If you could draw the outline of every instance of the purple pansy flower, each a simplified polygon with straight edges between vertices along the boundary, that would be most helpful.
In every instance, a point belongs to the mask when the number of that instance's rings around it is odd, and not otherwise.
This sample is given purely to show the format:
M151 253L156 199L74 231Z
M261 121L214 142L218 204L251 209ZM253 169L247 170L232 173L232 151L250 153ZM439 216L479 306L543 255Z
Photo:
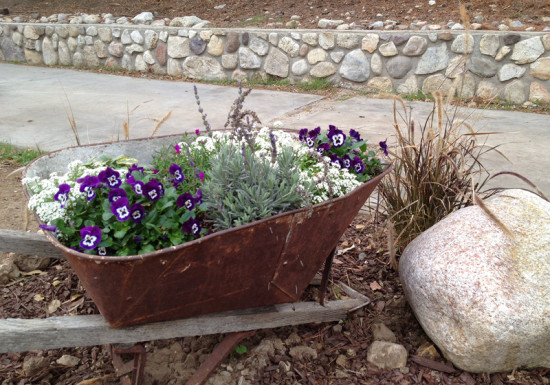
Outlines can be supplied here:
M184 193L178 197L176 203L178 207L184 207L188 209L188 210L192 210L195 206L195 199L192 194L188 193Z
M332 142L333 146L337 148L343 146L345 142L346 138L346 135L334 125L329 125L329 130L327 134L327 136L330 140Z
M142 238L138 236L134 237L134 240L136 244L140 244L142 240Z
M346 154L342 158L342 164L344 168L350 169L352 167L351 163L352 163L350 156Z
M351 160L351 165L353 169L357 174L361 174L364 171L365 167L360 157L354 157L352 161Z
M381 141L379 142L379 146L380 146L383 152L387 157L388 155L387 143L387 138L385 141Z
M155 179L151 179L150 181L145 184L143 188L144 194L146 196L153 202L158 200L162 197L163 193L163 187L161 183Z
M100 228L96 226L89 226L81 229L80 232L81 238L80 245L83 249L92 250L100 243L101 239L102 232Z
M107 253L107 248L105 247L98 247L97 251L97 255L102 256L106 256L108 252Z
M141 223L144 217L145 213L145 211L142 205L138 203L134 203L130 208L130 216L132 221L136 223Z
M175 150L177 154L180 154L181 150L181 146L180 148L179 144L176 144L174 147Z
M321 143L323 144L319 144L317 148L317 152L318 152L322 155L329 150L330 150L330 144L328 143Z
M127 198L125 197L120 197L120 198L113 202L110 207L111 211L116 217L118 221L126 221L130 216L129 202Z
M121 198L125 198L127 195L125 190L120 188L116 188L109 191L108 198L109 202L112 203L116 201Z
M306 128L304 128L299 130L299 139L301 142L305 142L306 138L308 134L308 129Z
M194 198L195 200L196 205L199 205L203 203L202 196L202 190L200 189L198 189L196 194Z
M349 133L350 133L350 137L354 140L352 141L358 142L362 141L362 137L361 139L359 132L353 129L351 129Z
M120 177L120 173L119 172L114 170L109 167L108 166L105 170L101 171L98 175L99 180L103 183L106 183L111 189L119 187L122 183L122 181L118 178Z
M54 232L57 230L57 227L53 225L39 224L39 227L47 231Z
M143 189L144 191L144 185L145 185L142 181L138 181L132 176L130 176L126 181L126 183L130 185L132 188L135 194L138 195L142 196L144 194Z
M182 168L178 165L174 163L169 168L169 170L170 174L174 175L174 178L172 179L171 180L175 187L185 179L185 177L183 174Z
M80 192L85 192L87 201L91 201L96 195L95 189L101 185L98 177L90 175L85 176L76 180L80 185Z
M188 220L183 224L182 229L185 233L192 233L195 237L199 237L202 228L200 223L197 219L193 218L192 218Z
M143 167L139 167L137 164L133 164L131 165L133 166L129 167L128 172L126 176L128 178L130 178L131 177L133 172L136 171L137 171L143 174L144 173L144 169Z
M329 156L331 164L335 166L340 169L344 168L343 167L343 163L341 159L335 154L330 154Z
M59 184L59 189L55 195L54 194L54 199L55 201L59 201L61 205L61 208L64 208L67 201L69 192L70 192L71 186L67 184L61 184L60 186Z

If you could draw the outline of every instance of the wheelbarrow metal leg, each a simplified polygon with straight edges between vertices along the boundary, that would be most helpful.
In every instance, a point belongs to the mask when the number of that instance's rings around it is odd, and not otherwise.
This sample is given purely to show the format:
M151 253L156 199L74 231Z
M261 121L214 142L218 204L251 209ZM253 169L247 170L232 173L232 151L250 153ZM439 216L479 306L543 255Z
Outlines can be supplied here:
M133 385L142 385L143 373L146 361L146 351L143 345L137 344L131 347L121 346L115 346L111 345L110 348L111 357L117 376L123 376L133 371L132 379L123 379L121 382ZM122 358L123 353L125 355L133 355L133 360L129 361L125 363Z
M324 306L325 300L325 295L331 268L336 250L336 248L334 248L328 257L325 262L323 273L319 290L319 301L320 305Z

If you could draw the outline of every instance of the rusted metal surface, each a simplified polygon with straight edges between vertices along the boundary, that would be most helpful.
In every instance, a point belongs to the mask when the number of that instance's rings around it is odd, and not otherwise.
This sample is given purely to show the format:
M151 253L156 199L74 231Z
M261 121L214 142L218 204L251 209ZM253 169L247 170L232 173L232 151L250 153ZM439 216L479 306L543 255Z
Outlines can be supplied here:
M245 225L211 234L202 238L180 245L137 256L119 257L106 257L87 255L62 246L49 232L48 237L64 254L101 312L112 327L126 326L188 317L203 314L278 304L297 301L315 274L321 267L345 231L364 203L389 169L383 173L360 186L345 196L313 206L313 210L304 208L280 214ZM54 171L47 168L48 159L56 158L54 154L39 162L41 171L27 170L28 176ZM129 150L130 144L117 144L117 151L134 156L141 162L140 154ZM110 145L83 146L87 154L96 154ZM145 146L138 139L140 152L155 150L153 145ZM79 159L78 151L71 149L70 156ZM64 150L57 152L57 156L62 155Z
M325 262L321 281L319 291L319 302L321 306L324 306L325 300L326 290L328 282L328 280L332 266L333 261L336 250L336 248L334 248Z
M205 383L213 372L220 364L242 340L255 335L256 331L249 331L243 332L232 333L226 336L220 344L218 344L205 361L201 364L199 368L186 383L186 385L201 385Z

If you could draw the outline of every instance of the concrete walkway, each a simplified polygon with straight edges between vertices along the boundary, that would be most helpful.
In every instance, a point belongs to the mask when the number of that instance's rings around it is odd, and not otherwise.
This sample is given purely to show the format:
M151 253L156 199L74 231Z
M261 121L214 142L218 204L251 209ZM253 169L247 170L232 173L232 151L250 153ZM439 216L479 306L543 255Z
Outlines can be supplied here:
M77 144L68 117L73 114L82 144L104 142L123 138L122 122L129 120L131 138L149 137L158 121L171 112L170 116L158 130L157 135L177 134L203 128L201 117L197 110L192 83L176 82L101 74L72 70L46 68L0 63L0 140L18 146L38 147L45 152ZM393 101L356 96L345 100L332 100L318 96L256 89L246 100L245 107L254 110L265 125L280 120L289 128L313 128L320 125L324 130L332 123L345 130L356 129L372 144L387 138L390 144L394 135L393 120ZM550 116L506 111L488 111L472 109L459 109L458 114L481 132L500 132L487 137L487 146L497 146L509 158L510 162L494 153L487 157L485 164L494 171L515 171L532 180L550 198L550 180L547 176L550 165ZM231 105L238 95L236 87L198 84L201 103L213 128L222 128ZM417 124L423 123L433 107L432 103L414 102L406 104L413 110L413 118ZM516 187L528 187L513 177L498 177L491 186Z

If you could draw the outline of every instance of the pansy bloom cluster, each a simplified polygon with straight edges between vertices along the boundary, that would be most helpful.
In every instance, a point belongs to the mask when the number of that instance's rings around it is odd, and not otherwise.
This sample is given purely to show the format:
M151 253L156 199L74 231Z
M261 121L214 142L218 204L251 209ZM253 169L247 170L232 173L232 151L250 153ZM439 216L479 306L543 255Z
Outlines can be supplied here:
M86 174L77 178L72 186L68 183L60 183L53 199L67 215L51 220L48 226L42 227L48 230L54 230L65 245L79 251L91 254L106 255L130 255L141 254L178 244L200 237L206 233L197 217L202 208L202 191L197 187L193 193L186 191L182 182L186 179L181 167L175 163L170 166L166 178L162 179L157 172L132 164L126 171L116 170L110 167L104 167L96 175Z
M381 170L381 162L376 156L376 152L372 151L367 151L367 142L361 138L359 132L353 129L347 134L333 125L329 125L329 130L325 133L321 133L321 128L317 127L311 130L304 128L299 131L299 140L310 149L316 151L321 155L329 158L332 165L342 170L347 170L354 175L359 182L363 182L378 174Z
M218 131L204 137L198 132L183 137L181 142L158 150L153 157L152 167L140 167L136 161L123 157L112 159L106 158L87 164L78 161L70 164L66 175L51 174L49 179L31 178L24 181L31 195L29 205L46 224L43 228L54 232L62 243L76 250L91 254L124 256L142 254L196 239L213 229L213 209L211 197L202 195L216 178L212 161L221 149L230 146L240 149L254 147L246 152L261 160L256 166L267 160L274 174L283 166L287 173L296 175L296 188L314 204L347 194L381 170L381 164L374 151L367 151L366 143L354 129L346 133L332 125L323 134L320 127L300 130L298 135L286 131L268 128L254 129L254 140L250 143L245 138ZM231 205L221 202L222 210L229 210ZM253 194L266 194L248 186ZM387 152L386 142L380 142L382 151ZM291 164L280 163L282 159L293 159ZM226 191L230 181L218 187ZM292 157L281 158L281 154L290 152ZM251 167L244 158L241 167ZM249 207L253 212L258 207ZM275 182L275 192L279 183Z

